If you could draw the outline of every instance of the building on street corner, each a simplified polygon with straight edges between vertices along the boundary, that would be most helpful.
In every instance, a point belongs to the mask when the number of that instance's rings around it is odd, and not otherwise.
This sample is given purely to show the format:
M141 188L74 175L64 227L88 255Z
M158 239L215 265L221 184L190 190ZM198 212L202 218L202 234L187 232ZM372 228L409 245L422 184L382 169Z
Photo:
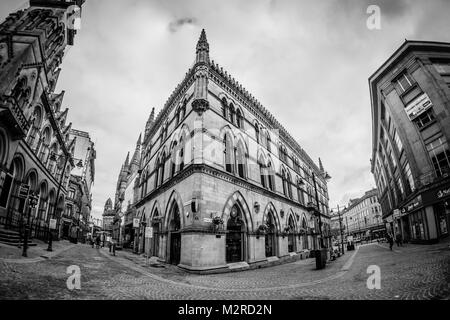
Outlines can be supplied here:
M401 46L369 79L372 110L372 148L371 170L378 186L380 203L388 230L394 234L401 234L404 240L419 243L434 243L449 235L450 189L450 43L419 41L405 41Z
M137 156L123 165L117 188L116 203L120 203L125 217L124 239L132 237L135 249L164 262L174 264L189 271L227 270L237 263L241 266L258 265L295 256L301 252L319 249L321 229L325 246L329 244L331 238L328 201L327 181L329 177L320 160L317 166L296 141L270 113L240 84L216 63L209 58L209 46L204 29L197 44L195 61L156 117L153 109L146 124L142 140L138 139ZM131 225L137 219L138 224Z
M73 45L76 32L70 22L72 12L70 8L75 2L37 0L30 0L28 8L10 14L0 26L0 224L8 229L23 230L23 226L28 220L31 228L31 236L43 239L48 238L49 222L52 218L57 220L54 236L58 237L61 226L61 215L64 210L71 170L76 166L77 162L73 155L76 140L70 137L71 123L67 122L68 109L63 107L64 91L55 93L55 88L61 69L60 69L66 47ZM19 197L20 186L29 186L29 190L38 196L38 205L30 211L26 197ZM83 0L75 3L81 7Z

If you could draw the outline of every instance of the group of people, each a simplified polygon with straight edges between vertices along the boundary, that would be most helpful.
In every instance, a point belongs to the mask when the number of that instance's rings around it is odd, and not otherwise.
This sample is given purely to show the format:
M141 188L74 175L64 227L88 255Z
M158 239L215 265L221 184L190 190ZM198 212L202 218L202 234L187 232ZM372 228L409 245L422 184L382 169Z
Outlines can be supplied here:
M397 247L403 246L404 242L402 238L402 236L400 232L397 232L395 239L392 233L388 233L387 236L387 240L389 244L390 248L390 250L392 250L394 242L395 241L397 245Z
M109 250L113 255L115 255L116 243L116 241L110 236L106 236L103 234L98 234L95 236L90 235L89 237L89 241L93 249L94 245L98 250L101 246L102 248L105 246L105 242L108 244Z

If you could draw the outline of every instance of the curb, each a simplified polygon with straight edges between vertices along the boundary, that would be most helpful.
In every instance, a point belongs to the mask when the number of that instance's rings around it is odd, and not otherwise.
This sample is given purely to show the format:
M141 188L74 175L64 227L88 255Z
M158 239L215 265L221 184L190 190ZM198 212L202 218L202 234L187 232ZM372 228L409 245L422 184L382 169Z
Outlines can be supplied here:
M50 253L45 254L38 257L32 258L12 259L4 258L0 258L0 262L1 261L8 263L25 264L30 263L34 263L49 260L54 257L65 251L70 249L76 246L75 244L68 246L52 252Z
M99 251L102 255L110 260L122 265L154 280L166 283L175 286L184 287L195 290L209 290L227 292L247 292L270 291L275 291L305 287L311 286L339 278L345 275L350 268L358 251L357 249L341 269L334 274L323 278L303 283L281 286L253 288L219 288L203 286L181 282L177 282L154 274L144 269L135 262L124 257L116 256L114 258L105 252Z

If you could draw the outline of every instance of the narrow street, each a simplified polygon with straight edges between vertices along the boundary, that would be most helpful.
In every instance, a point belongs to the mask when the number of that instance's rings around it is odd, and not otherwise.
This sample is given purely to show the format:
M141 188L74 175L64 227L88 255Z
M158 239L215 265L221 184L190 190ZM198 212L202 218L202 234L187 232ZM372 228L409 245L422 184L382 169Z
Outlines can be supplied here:
M386 244L373 244L361 245L356 251L351 251L327 265L325 270L315 271L315 259L309 259L262 269L213 275L196 275L187 273L172 265L147 265L144 258L125 251L118 251L116 256L111 256L107 249L94 249L87 245L81 244L73 246L53 257L42 261L26 263L0 259L0 299L7 299L196 299L252 299L256 300L271 299L362 299L366 300L381 299L395 300L412 299L450 299L450 250L447 242L429 246L410 244L404 247L394 247L394 251L390 251ZM72 290L67 289L66 282L70 275L66 271L71 264L79 266L81 273L81 288ZM366 268L371 265L380 266L381 276L381 289L368 289L366 283L369 276Z

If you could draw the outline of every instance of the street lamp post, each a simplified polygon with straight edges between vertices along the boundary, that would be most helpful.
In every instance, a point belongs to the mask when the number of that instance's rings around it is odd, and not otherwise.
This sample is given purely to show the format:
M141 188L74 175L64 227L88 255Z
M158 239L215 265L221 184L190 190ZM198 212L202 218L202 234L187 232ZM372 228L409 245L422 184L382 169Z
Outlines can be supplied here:
M27 257L28 242L29 228L30 220L31 210L36 207L37 203L37 196L32 192L29 196L29 206L28 211L27 220L24 230L25 228L24 240L22 256L25 257Z
M338 212L338 216L340 228L341 239L342 253L343 254L345 253L344 248L344 242L343 235L342 222L340 212L339 205L337 205Z

